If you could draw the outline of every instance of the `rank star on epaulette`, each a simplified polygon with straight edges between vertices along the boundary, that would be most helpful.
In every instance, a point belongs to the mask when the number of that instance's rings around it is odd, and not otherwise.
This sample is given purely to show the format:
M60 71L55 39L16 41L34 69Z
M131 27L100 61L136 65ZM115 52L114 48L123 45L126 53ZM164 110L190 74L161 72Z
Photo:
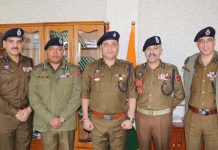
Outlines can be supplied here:
M179 75L178 74L175 78L177 82L181 82L181 76Z

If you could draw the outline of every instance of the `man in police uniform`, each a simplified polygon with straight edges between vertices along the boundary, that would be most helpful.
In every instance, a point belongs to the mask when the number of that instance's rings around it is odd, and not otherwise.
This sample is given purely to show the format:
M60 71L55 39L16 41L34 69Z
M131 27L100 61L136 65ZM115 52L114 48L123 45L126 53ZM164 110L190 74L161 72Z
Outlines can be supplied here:
M153 139L155 149L160 150L169 150L169 142L171 134L172 122L172 112L176 105L182 101L184 97L184 91L180 75L176 66L161 61L160 57L163 51L161 44L161 40L159 36L153 36L145 41L143 48L147 62L137 66L135 70L136 82L136 87L138 95L137 103L136 122L137 138L138 136L139 148L141 150L147 150L151 149L151 140Z
M186 59L184 69L184 86L186 95L185 99L186 105L185 128L186 150L196 150L201 148L202 141L203 139L205 150L213 150L218 149L218 121L217 117L218 97L217 93L218 87L218 82L217 78L218 70L218 53L214 50L215 46L215 29L211 27L206 27L198 32L194 40L200 52L191 56Z
M115 31L105 33L98 41L97 44L100 48L102 54L102 58L87 65L83 73L82 90L83 128L87 130L92 131L92 137L93 145L95 150L104 150L108 149L115 150L124 150L127 130L132 128L132 123L134 123L135 115L136 96L134 82L134 74L132 66L129 62L122 60L117 59L117 57L119 46L118 42L120 37L119 33ZM88 117L88 105L91 110L91 118Z
M63 41L59 38L55 38L50 40L49 40L45 46L47 56L47 60L42 64L37 65L32 72L31 77L29 84L29 90L30 104L34 111L34 129L41 132L44 148L46 150L58 150L58 146L62 150L73 150L74 130L76 126L76 112L81 103L80 102L80 91L81 83L80 74L78 69L79 68L73 65L70 65L64 57L64 52Z
M30 115L32 110L29 106L29 101L27 96L28 92L28 83L30 75L33 65L33 60L25 56L21 55L23 43L23 37L24 33L23 29L19 28L14 28L9 30L4 34L3 39L3 45L6 50L3 56L0 57L0 68L1 72L0 75L0 85L1 89L0 90L0 150L25 150L29 149L29 146L31 138L32 128L31 123L31 119Z

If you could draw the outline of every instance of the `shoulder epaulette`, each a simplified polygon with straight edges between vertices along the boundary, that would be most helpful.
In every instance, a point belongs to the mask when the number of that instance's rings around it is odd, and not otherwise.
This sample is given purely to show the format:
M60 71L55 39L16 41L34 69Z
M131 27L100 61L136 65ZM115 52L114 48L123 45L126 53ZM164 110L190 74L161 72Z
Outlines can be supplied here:
M4 63L8 62L9 60L7 56L4 55L0 57L1 61Z
M189 62L189 57L187 57L184 62L184 66L185 65Z
M130 64L132 63L126 60L120 59L117 60L123 63Z
M44 68L44 64L42 63L37 65L32 69L35 70L41 70L39 69L43 70Z

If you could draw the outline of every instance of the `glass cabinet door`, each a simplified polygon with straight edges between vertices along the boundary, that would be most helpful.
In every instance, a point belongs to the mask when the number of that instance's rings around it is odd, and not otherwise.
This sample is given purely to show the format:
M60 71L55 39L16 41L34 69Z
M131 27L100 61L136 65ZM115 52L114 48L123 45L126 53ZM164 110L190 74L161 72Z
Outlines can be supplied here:
M77 64L82 72L83 72L85 65L91 62L100 58L101 56L100 51L97 45L97 42L100 36L104 33L104 29L103 26L93 25L86 26L84 25L79 25L81 26L76 26L74 27L75 31L74 35L75 45L74 53L73 53L75 57L74 58L74 64ZM91 142L91 132L86 131L81 127L83 126L79 123L78 128L78 142ZM83 115L82 112L82 111L80 108L78 115L78 119L80 123Z
M99 59L101 56L99 49L97 46L97 42L100 36L104 33L104 29L103 26L99 25L88 25L90 26L82 25L78 26L80 25L74 27L75 31L74 35L75 47L73 55L77 57L74 57L74 64L78 64L82 72L87 63L91 62L91 61Z

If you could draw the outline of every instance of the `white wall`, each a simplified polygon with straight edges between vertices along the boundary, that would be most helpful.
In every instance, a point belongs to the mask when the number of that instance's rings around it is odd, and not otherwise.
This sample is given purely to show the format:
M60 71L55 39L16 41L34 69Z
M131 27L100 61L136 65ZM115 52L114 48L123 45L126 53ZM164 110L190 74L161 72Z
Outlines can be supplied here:
M162 39L164 51L162 58L164 61L176 64L179 68L180 72L184 61L186 57L198 51L196 45L193 41L196 34L199 30L207 26L213 26L218 32L218 18L217 20L218 12L218 1L210 0L166 0L144 0L139 2L139 49L140 52L138 56L139 63L143 62L144 58L141 51L144 43L145 39L154 35L159 35Z
M105 10L106 8L106 1L104 0L0 0L0 24L7 23L18 23L41 22L45 22L78 21L94 21L105 20L106 16Z

